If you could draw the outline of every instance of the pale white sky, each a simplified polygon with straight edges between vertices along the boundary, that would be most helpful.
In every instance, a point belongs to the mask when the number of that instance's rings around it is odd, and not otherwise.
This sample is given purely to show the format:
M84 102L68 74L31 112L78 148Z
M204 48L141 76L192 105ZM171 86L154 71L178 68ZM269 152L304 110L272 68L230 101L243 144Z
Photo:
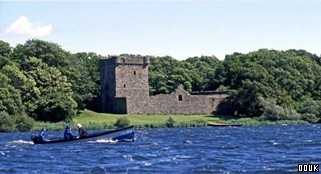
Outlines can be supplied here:
M28 39L37 38L57 43L65 50L73 52L95 52L102 55L124 54L122 53L161 56L168 55L181 60L193 56L214 55L221 59L227 54L238 52L245 53L263 48L282 50L291 49L304 49L317 55L321 55L321 2L315 1L287 1L283 2L273 1L230 1L226 2L220 1L187 2L177 1L138 2L126 1L119 2L111 1L101 1L91 2L87 1L33 2L10 2L0 1L0 39L8 42L13 46L19 43L23 44Z

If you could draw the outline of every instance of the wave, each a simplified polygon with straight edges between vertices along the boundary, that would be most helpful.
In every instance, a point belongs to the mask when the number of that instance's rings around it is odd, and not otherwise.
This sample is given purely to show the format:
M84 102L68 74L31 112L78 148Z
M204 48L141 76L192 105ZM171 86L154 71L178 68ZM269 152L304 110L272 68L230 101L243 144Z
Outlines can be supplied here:
M24 144L35 144L31 141L21 140L16 140L14 141L10 141L5 144L11 145Z
M99 139L94 141L90 141L87 143L117 143L118 141L118 140L104 139Z

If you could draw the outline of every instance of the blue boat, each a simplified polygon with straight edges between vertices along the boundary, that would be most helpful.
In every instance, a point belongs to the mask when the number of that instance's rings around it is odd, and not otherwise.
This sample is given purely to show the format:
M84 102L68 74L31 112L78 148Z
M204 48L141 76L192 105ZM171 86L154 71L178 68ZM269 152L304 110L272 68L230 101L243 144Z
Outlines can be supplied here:
M124 128L113 130L109 130L101 132L93 133L94 134L89 134L86 136L81 137L77 138L76 137L72 139L56 138L51 139L47 141L39 141L39 137L37 136L35 136L31 137L31 141L32 140L34 144L48 144L55 143L70 142L84 140L93 141L91 140L105 139L109 139L115 141L134 141L135 135L133 126L132 126Z

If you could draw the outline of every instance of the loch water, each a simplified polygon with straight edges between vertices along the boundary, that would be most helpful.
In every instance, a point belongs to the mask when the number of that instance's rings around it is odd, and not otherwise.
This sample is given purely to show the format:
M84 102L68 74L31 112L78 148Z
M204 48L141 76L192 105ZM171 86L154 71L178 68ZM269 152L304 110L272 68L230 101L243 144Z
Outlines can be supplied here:
M135 129L136 140L132 142L116 142L104 139L95 141L64 143L40 145L34 145L29 139L33 132L17 133L0 133L0 173L122 173L276 173L297 172L299 164L321 164L321 125L284 125L282 126L259 126L225 127L180 128L162 129ZM58 136L63 132L47 132L51 136Z

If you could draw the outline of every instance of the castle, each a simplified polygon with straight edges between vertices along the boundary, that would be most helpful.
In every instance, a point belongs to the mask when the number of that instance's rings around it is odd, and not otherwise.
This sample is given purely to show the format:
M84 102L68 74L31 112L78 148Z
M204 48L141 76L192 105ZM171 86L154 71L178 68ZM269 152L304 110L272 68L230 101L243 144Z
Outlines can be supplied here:
M212 92L201 92L190 94L181 87L178 87L175 91L170 94L161 94L153 96L149 96L148 68L149 62L149 58L144 56L112 56L100 59L101 93L101 108L102 112L132 114L209 114L214 112L217 106L224 97L226 97L226 93Z

